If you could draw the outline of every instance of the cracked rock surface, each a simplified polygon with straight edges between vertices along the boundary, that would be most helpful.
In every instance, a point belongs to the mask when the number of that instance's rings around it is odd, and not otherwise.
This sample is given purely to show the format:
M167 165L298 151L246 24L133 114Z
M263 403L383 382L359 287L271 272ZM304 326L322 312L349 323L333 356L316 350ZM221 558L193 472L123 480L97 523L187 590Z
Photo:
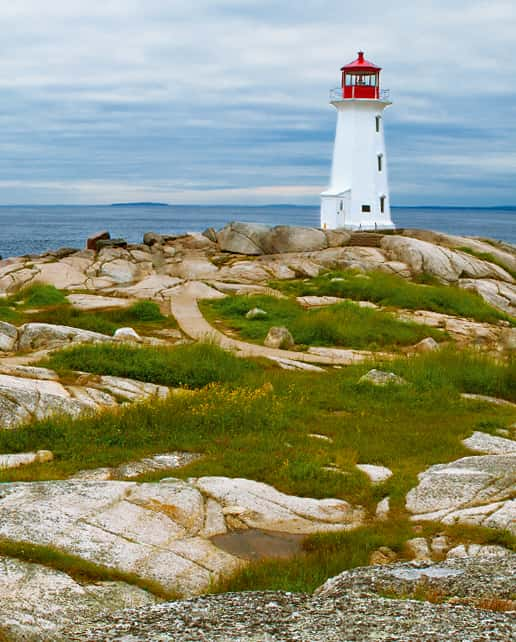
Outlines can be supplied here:
M412 520L437 520L447 524L452 524L457 522L508 530L516 535L516 500L513 499L516 482L516 454L490 455L467 457L445 464L434 465L419 475L419 484L407 494L406 507L412 514Z
M359 526L364 512L341 500L319 500L286 495L265 484L243 479L205 477L186 481L171 478L157 483L76 480L3 484L0 490L0 536L13 541L25 541L39 545L49 545L69 554L155 582L165 590L186 596L198 594L208 589L212 582L237 570L243 563L241 559L224 551L211 542L211 537L239 528L266 528L272 531L306 534L318 531L341 530Z
M516 629L514 618L505 613L485 610L468 605L482 595L503 599L514 580L514 558L486 562L459 560L433 566L402 564L354 569L331 579L312 596L281 592L252 592L215 595L119 612L108 616L96 625L78 627L69 638L75 640L95 640L99 642L171 642L179 640L183 642L360 642L366 640L388 640L400 642L433 642L440 640L487 642L513 639ZM420 587L440 590L444 600L450 593L461 597L466 605L449 603L437 604L406 599L387 599L378 595L390 591L416 591Z

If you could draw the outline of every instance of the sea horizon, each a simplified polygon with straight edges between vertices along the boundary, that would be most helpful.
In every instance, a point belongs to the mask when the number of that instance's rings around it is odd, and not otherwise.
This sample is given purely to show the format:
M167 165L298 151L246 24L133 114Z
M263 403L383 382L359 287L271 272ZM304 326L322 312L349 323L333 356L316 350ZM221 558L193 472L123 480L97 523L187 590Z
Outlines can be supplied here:
M4 258L28 254L39 254L64 247L83 248L88 237L106 228L113 237L124 238L130 243L141 243L145 232L152 231L165 234L178 234L202 231L209 227L219 229L234 220L272 225L292 225L320 227L319 205L270 203L262 205L206 205L145 202L121 203L114 202L105 204L70 205L66 204L44 205L0 205L0 256ZM391 206L393 220L397 228L419 228L458 235L483 237L516 244L516 205L494 205L478 207L454 206Z

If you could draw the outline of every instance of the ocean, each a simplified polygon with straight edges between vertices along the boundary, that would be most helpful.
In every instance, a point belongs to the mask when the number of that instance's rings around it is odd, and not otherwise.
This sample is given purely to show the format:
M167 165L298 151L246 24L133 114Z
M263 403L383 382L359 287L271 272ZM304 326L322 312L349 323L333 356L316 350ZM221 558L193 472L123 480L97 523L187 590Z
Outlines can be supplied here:
M0 206L0 256L5 258L25 254L37 254L62 247L84 248L86 239L97 231L108 229L113 237L122 237L133 243L141 242L145 232L152 231L169 234L202 231L208 227L219 229L232 220L277 225L319 226L319 206L276 205L251 207L245 206L207 206L185 205L163 206L150 205L126 206L60 206ZM392 219L398 227L422 228L462 235L487 237L516 244L516 207L498 208L393 207Z

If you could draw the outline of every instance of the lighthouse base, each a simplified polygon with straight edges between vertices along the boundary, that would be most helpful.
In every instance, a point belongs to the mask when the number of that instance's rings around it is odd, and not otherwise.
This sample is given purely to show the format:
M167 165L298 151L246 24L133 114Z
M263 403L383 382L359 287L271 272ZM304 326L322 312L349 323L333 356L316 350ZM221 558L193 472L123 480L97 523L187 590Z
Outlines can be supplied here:
M351 189L336 194L326 192L321 194L321 229L341 229L353 231L358 230L391 230L395 228L390 216L390 208L385 197L377 198L377 204L365 206L354 202L352 198Z

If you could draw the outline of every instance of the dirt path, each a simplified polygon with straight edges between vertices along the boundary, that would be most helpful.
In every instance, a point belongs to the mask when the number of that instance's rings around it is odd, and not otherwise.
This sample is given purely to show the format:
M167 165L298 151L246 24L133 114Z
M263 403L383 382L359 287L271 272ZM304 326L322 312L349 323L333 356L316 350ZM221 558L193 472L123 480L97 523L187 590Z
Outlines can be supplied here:
M212 341L224 349L235 352L241 357L263 357L275 360L283 359L306 363L333 365L349 365L375 357L375 353L367 351L349 350L339 350L339 355L325 355L270 348L230 338L211 326L201 313L197 301L194 297L185 295L171 297L171 313L176 319L181 330L192 339L203 341Z

